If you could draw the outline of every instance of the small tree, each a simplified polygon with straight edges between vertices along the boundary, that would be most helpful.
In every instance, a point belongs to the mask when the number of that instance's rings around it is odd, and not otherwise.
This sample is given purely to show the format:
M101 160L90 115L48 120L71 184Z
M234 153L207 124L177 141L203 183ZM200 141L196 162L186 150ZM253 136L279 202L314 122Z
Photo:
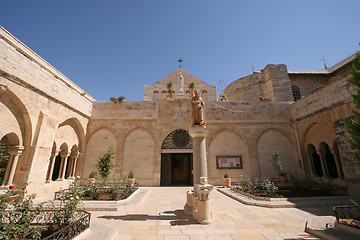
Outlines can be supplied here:
M348 82L356 86L357 88L356 93L352 95L352 100L357 110L353 109L352 110L355 116L349 121L345 121L346 125L346 129L349 133L351 138L349 141L353 148L353 154L355 159L360 162L360 111L359 113L360 107L360 56L360 52L355 53L355 58L353 61L353 67L352 72L348 77Z
M280 153L277 151L272 154L272 159L271 161L274 168L277 172L280 177L284 177L286 176L286 172L282 170L284 169L283 168L280 157Z
M7 171L6 170L3 166L2 168L1 166L5 165L6 167L6 163L8 160L9 156L6 150L6 148L5 144L4 144L0 142L0 186L1 185L3 180L2 177L3 172Z
M101 177L103 178L107 178L110 174L113 165L111 162L111 160L115 158L114 157L115 154L112 148L109 148L108 151L98 158L98 161L96 166Z

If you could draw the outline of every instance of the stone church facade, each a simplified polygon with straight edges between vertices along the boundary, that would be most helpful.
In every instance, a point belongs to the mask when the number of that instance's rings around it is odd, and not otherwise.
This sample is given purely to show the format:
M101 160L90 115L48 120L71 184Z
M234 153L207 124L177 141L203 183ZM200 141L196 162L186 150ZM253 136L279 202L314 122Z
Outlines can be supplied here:
M11 184L20 187L26 184L29 192L35 192L39 195L65 188L76 175L86 179L91 171L95 170L96 159L111 147L115 152L114 167L111 173L112 177L126 176L131 169L141 186L192 185L192 139L189 133L191 125L191 110L188 83L194 81L206 103L204 115L209 133L206 138L207 160L209 183L221 186L224 174L228 173L236 183L244 175L261 179L278 179L270 161L272 152L280 151L284 167L288 174L310 177L325 181L333 181L337 184L350 187L352 191L360 192L357 187L360 177L359 164L352 159L351 149L347 142L348 137L344 129L344 119L352 116L351 93L355 88L347 83L346 77L351 71L352 56L326 70L308 71L288 71L285 64L268 65L262 70L234 81L227 86L217 100L216 87L197 78L181 68L152 85L144 86L144 101L127 101L119 103L97 101L4 29L0 27L0 141L6 145L10 158L2 177L4 186ZM174 92L169 96L165 84L172 80Z

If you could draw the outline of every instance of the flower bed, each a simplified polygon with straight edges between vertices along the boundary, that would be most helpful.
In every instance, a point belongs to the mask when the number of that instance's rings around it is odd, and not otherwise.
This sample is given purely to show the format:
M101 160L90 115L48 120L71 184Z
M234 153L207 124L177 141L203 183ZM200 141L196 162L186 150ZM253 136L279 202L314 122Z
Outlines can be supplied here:
M327 183L319 182L314 181L310 179L304 179L296 178L292 177L287 185L283 186L284 185L277 186L272 182L266 179L261 182L256 179L253 182L248 176L243 176L240 183L232 186L231 190L259 200L267 200L271 198L286 198L309 197L336 196L348 196L347 189L341 188Z
M78 189L83 193L80 199L83 200L102 200L107 201L118 200L122 200L127 198L139 188L136 185L132 186L130 181L126 178L121 178L123 179L111 180L107 179L101 180L96 181L95 183L85 184L78 186ZM68 198L72 196L71 189L67 189L56 192L55 191L54 200L58 200L64 197Z
M82 193L75 182L70 185L67 195L62 195L57 202L50 202L34 205L33 200L36 194L28 195L25 189L18 190L10 189L5 194L0 196L0 239L70 239L77 235L89 227L90 219L90 214L86 212L77 209Z

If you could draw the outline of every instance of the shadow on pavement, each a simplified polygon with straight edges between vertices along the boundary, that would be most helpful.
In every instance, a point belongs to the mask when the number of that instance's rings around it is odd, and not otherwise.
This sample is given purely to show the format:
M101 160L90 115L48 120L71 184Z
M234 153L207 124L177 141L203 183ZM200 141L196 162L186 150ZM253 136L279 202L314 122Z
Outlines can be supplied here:
M108 216L100 216L97 218L107 219L127 221L142 221L161 220L165 220L170 221L171 226L180 225L185 225L198 224L192 216L185 215L184 210L176 210L174 211L166 211L162 212L157 215L141 214L128 214L124 215Z

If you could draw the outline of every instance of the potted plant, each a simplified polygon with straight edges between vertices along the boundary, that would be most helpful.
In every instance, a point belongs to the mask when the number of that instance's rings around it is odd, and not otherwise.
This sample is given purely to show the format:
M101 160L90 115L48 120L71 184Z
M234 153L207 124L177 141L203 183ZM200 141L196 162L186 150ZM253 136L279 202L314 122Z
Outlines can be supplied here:
M287 183L287 181L286 173L283 169L283 168L280 157L280 153L277 151L272 154L272 159L271 161L273 166L275 170L278 174L280 179L280 183L285 184L283 183Z
M95 180L96 173L97 172L93 171L91 172L90 172L88 180L88 183L93 183L91 184L95 183L96 179Z
M171 98L172 97L173 89L172 90L173 82L172 81L168 81L166 85L167 89L168 89L167 92L167 97Z
M231 185L231 179L227 173L225 173L224 176L223 180L224 184L224 187L230 187Z
M129 175L128 173L128 178L129 182L131 185L131 187L134 186L135 182L134 174L130 169Z
M188 88L190 91L189 96L191 99L194 95L194 90L196 85L194 81L190 82L189 81Z

